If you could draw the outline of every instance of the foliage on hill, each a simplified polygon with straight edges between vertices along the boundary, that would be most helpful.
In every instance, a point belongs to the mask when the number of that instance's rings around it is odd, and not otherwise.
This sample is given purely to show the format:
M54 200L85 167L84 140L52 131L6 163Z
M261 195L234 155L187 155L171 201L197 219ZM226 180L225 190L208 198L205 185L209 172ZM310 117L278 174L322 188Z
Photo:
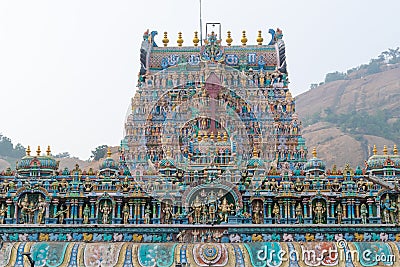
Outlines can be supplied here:
M381 72L385 70L385 66L393 64L397 64L400 63L400 46L395 49L388 48L388 50L383 52L376 58L372 58L368 64L363 64L357 67L347 70L347 72L341 72L337 71L329 73L327 73L325 77L325 81L318 84L314 83L310 85L310 89L313 89L322 84L340 80L358 79L364 76L373 74Z
M25 148L19 143L14 146L10 138L7 137L0 134L0 157L7 159L8 158L19 158L24 156L25 154Z

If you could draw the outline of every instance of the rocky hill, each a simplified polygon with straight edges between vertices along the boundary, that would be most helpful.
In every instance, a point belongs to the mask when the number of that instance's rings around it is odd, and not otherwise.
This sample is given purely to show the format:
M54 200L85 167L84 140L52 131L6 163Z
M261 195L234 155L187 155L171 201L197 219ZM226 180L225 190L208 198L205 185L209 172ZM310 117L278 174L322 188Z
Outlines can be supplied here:
M328 169L335 163L339 167L348 162L352 166L363 165L365 160L372 154L373 144L377 145L378 150L382 151L384 145L387 145L391 153L394 144L400 145L400 63L383 67L381 72L370 75L355 75L347 77L343 80L338 80L323 84L296 97L297 112L303 121L304 127L303 133L309 148L317 147L318 157L326 160Z

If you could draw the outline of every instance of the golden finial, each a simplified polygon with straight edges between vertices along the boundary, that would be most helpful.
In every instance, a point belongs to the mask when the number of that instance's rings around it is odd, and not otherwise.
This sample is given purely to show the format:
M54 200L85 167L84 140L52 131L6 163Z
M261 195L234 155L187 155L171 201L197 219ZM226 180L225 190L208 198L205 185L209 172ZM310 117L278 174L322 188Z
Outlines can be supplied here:
M50 146L49 144L46 151L48 157L49 155L50 157L51 151Z
M166 156L169 158L171 158L171 151L169 147L168 147L166 152Z
M217 132L217 141L220 142L221 141L221 137L220 132Z
M37 150L36 153L37 151L37 156L40 156L41 151L40 146L38 146Z
M388 149L387 151L387 147L385 144L383 150L384 155L387 155Z
M111 147L108 147L107 156L109 158L110 158L112 153L111 152Z
M204 132L203 140L206 141L207 141L208 137L207 132Z
M262 45L263 40L262 36L262 32L260 29L258 32L258 36L256 40L258 44L258 45Z
M29 144L26 150L26 155L29 156L30 156L31 150Z
M316 146L315 148L314 146L312 153L313 157L316 158L317 158Z
M164 32L164 37L162 41L164 45L164 47L168 47L167 46L169 42L169 40L167 36L167 32Z
M182 38L182 34L180 31L178 34L178 38L177 42L179 47L181 47L183 42L184 42Z
M198 32L196 31L194 32L194 36L193 40L194 46L198 46L199 41L200 41L198 37Z
M246 44L248 40L246 36L246 31L242 31L242 36L241 41L243 46L246 46Z
M397 145L395 143L393 149L393 154L396 155L398 155Z
M258 157L258 152L255 146L253 148L253 157Z
M377 155L377 149L376 145L374 145L373 150L373 155Z
M214 134L212 131L210 135L210 140L213 141L214 141Z
M228 139L228 137L227 132L224 132L224 136L223 139L225 143Z
M199 132L197 138L198 138L198 142L200 142L202 140L201 133L202 132Z
M227 46L231 46L231 44L233 40L231 37L231 31L228 31L227 34L227 39L226 40Z

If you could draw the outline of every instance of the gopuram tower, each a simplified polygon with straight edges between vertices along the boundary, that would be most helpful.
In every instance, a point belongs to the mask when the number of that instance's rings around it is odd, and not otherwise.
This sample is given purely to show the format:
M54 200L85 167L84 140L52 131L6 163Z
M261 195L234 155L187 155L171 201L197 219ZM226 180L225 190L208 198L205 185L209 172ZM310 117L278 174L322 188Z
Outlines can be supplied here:
M242 198L227 193L231 191L250 190L251 194L266 186L266 175L277 175L277 180L288 179L294 174L299 174L307 160L307 148L301 135L302 125L296 113L295 101L290 92L284 44L282 31L269 29L270 40L265 43L261 31L258 32L257 45L248 45L245 30L242 34L241 44L235 47L229 31L226 40L226 45L222 45L221 33L210 31L201 46L197 31L195 32L192 45L185 47L181 32L178 34L177 45L169 48L169 41L166 31L162 40L163 46L157 46L154 38L157 32L144 32L140 53L141 66L136 93L132 99L132 112L126 119L125 154L129 167L139 172L143 180L148 184L160 186L159 191L151 187L146 192L164 200L166 196L174 198L182 193L194 194L191 199L183 200L182 207L187 209L201 192L207 187L223 189L217 199L227 195L232 205L237 205L232 201L240 199L241 212L248 212L251 206L243 207Z

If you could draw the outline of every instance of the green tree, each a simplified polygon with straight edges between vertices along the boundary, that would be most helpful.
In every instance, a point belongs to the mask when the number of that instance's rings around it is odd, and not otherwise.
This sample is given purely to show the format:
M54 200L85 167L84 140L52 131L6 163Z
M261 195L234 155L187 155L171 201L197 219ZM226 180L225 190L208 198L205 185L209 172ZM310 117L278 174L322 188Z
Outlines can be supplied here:
M335 71L337 72L334 72L326 74L325 79L325 83L326 83L338 80L344 80L346 78L346 74L341 72Z
M90 151L92 152L91 160L92 159L96 161L104 157L106 154L108 146L106 145L102 145L97 147L96 146L95 150Z

